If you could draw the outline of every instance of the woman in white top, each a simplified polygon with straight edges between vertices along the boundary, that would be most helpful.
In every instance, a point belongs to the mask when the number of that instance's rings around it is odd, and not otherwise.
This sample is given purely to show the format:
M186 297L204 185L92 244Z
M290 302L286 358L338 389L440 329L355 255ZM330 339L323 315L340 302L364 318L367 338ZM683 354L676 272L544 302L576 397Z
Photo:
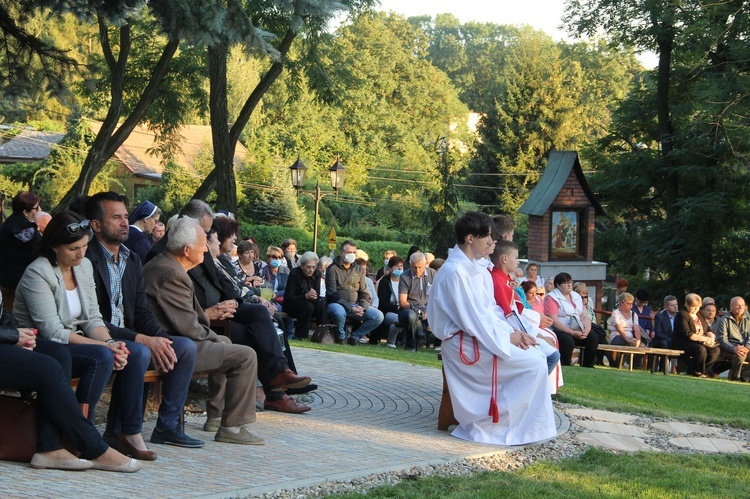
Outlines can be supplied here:
M561 361L562 365L571 365L571 360L574 347L579 346L583 347L583 360L580 364L585 367L592 367L596 364L599 340L597 334L591 334L591 322L580 295L572 290L573 284L572 277L567 272L556 275L553 282L555 289L547 294L544 300L544 313L553 319L552 327L558 338Z
M143 377L150 361L150 352L145 346L129 341L114 341L102 318L97 300L92 263L84 257L90 238L90 222L70 211L52 217L40 243L39 256L26 270L18 286L14 310L20 325L37 329L40 337L68 345L72 358L72 376L80 378L76 392L77 398L89 420L93 423L95 407L113 371L120 371L113 385L107 428L120 434L118 445L122 452L144 460L156 460L156 455L148 450L141 435L142 423ZM112 293L115 300L117 292L113 288Z
M634 296L629 293L625 292L620 295L618 308L614 310L607 323L610 334L610 344L615 345L638 347L642 346L642 338L644 333L639 324L637 315L633 312ZM638 368L641 362L642 356L637 354L634 358L634 367Z
M538 264L532 262L528 263L525 269L526 277L526 281L533 282L536 286L540 288L544 288L545 280L544 278L538 275L539 269Z

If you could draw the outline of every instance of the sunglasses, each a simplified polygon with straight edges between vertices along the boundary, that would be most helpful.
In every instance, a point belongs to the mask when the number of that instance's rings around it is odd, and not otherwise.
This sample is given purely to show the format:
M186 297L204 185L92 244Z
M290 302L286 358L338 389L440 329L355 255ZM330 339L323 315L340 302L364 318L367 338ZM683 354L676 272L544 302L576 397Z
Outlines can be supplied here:
M87 232L90 228L90 220L84 220L78 223L72 223L66 226L67 231L71 234L76 234L80 231Z

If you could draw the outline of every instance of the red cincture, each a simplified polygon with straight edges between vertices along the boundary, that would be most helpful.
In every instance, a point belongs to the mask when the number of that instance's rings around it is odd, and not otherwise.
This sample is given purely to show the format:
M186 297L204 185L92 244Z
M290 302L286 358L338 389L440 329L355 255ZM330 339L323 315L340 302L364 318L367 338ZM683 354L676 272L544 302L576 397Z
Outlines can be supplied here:
M497 396L498 388L497 375L498 373L497 356L493 355L492 377L491 386L491 396L488 415L492 417L493 423L499 423L499 408L497 404ZM466 365L474 365L480 360L480 352L478 346L478 342L476 338L472 336L473 347L475 356L474 360L469 360L464 353L463 348L463 337L464 333L462 330L457 333L459 336L459 356L462 362Z

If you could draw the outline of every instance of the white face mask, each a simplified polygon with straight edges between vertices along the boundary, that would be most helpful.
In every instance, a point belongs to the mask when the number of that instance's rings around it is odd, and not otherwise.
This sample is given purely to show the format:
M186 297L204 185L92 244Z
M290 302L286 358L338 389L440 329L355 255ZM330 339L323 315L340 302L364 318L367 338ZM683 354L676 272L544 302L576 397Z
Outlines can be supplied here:
M350 253L348 253L344 255L344 260L345 262L350 264L353 263L356 259L356 254Z

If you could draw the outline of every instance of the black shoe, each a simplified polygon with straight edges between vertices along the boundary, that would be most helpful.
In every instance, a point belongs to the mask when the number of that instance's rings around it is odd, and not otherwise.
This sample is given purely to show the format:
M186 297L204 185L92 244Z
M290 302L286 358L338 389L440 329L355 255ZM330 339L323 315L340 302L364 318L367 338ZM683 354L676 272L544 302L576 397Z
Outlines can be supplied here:
M189 448L199 448L205 445L204 441L190 437L177 427L177 428L170 430L161 430L157 428L154 428L150 441L157 444L166 444Z
M340 338L338 338L335 340L335 344L340 345L342 345L346 343L344 339Z
M347 343L351 346L357 346L359 345L359 341L355 338L351 336L347 339Z
M311 391L317 390L318 386L319 385L313 384L312 383L300 388L290 388L285 391L288 395L298 394L302 394L307 393Z

